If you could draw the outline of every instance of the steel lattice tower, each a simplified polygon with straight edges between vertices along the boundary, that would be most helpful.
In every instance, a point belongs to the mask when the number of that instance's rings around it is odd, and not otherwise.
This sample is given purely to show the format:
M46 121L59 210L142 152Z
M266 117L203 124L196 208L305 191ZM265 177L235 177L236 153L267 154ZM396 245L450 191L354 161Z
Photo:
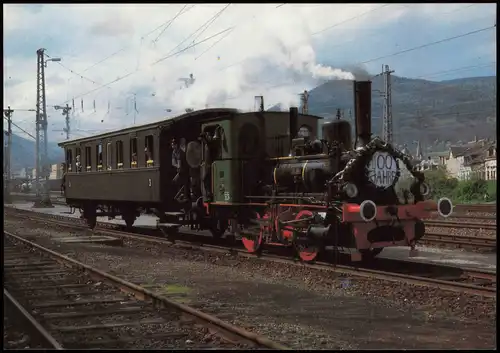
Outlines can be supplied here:
M37 93L36 116L36 143L35 152L36 179L36 192L37 198L34 207L53 207L50 198L48 180L49 175L47 167L48 167L48 158L47 123L45 84L45 76L44 67L45 69L44 53L45 49L42 48L37 50ZM45 184L42 188L39 181L43 178L45 179Z

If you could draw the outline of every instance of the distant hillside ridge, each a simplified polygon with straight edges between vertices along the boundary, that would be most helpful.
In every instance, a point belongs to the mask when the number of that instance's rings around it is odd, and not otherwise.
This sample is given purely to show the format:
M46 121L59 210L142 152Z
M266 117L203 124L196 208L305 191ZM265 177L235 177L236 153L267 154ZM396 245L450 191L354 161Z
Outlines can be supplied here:
M496 76L464 78L437 82L420 79L407 78L391 75L392 95L392 111L395 143L411 145L416 140L420 140L425 147L432 147L436 150L443 147L446 142L453 143L473 140L475 136L479 138L496 137ZM352 81L329 81L309 91L309 113L330 119L334 117L338 108L344 111L344 117L349 120L350 110L352 119L354 115L353 88ZM383 77L375 77L372 82L372 131L374 135L382 135L383 98L381 94L384 90ZM279 104L269 110L280 110Z
M35 168L35 141L31 139L27 139L13 133L12 138L11 165L11 170L14 171L19 170L26 167L31 168ZM61 163L64 159L64 151L54 142L48 142L48 154L49 164ZM4 146L8 137L4 130Z

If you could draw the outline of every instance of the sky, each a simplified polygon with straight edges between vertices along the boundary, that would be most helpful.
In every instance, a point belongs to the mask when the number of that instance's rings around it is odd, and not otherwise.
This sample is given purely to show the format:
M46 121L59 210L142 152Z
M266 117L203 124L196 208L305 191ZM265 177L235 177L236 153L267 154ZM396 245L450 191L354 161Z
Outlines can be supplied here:
M391 66L395 75L439 81L464 77L496 75L496 28L481 30L493 26L496 20L496 4L275 4L4 4L4 105L17 109L32 109L36 107L36 50L45 47L46 58L61 58L61 62L48 62L45 70L49 141L65 140L64 116L52 106L68 104L75 107L71 114L72 138L125 127L137 123L145 123L184 113L186 108L229 107L245 110L254 110L255 95L264 95L268 107L278 103L285 107L298 104L298 93L332 79L354 80L379 73L383 64ZM35 113L19 111L14 113L13 122L32 134L35 130ZM401 53L398 52L472 32L480 32ZM194 76L194 84L186 85L184 79Z

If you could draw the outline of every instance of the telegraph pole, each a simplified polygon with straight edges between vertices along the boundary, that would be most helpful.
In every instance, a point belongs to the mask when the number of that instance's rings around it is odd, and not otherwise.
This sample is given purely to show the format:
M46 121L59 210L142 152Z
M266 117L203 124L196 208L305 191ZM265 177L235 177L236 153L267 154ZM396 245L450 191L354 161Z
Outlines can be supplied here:
M67 103L66 106L67 107L55 106L54 109L59 110L63 109L62 115L66 116L65 117L66 126L63 130L65 133L66 131L66 139L69 140L70 138L70 112L72 109Z
M45 86L45 76L44 67L45 69L44 53L45 49L37 49L37 95L36 118L36 184L36 199L34 207L53 207L50 198L48 186L48 174L47 165L48 161L47 154L47 142L47 120ZM43 176L45 180L45 184L43 188L40 187L40 180Z
M391 86L391 79L390 74L395 72L394 70L390 70L388 65L385 65L385 72L384 69L384 65L382 68L382 73L384 77L384 84L385 90L383 94L384 99L383 112L383 140L387 143L393 143L393 130L392 109Z
M8 109L4 109L4 115L8 122L8 136L5 157L5 179L4 202L6 203L11 203L11 187L10 183L11 177L11 157L12 135L12 115L14 111L8 105Z
M304 90L304 92L300 94L301 99L302 111L301 113L305 115L308 114L308 104L309 92L306 90Z
M254 98L255 100L254 107L254 111L255 110L259 112L264 112L264 97L262 96L255 96ZM257 106L256 108L255 106L256 104Z
M135 126L136 121L136 117L138 112L137 108L136 93L133 93L133 122ZM128 98L126 101L126 107L127 111L128 111ZM127 114L128 116L129 112L127 112Z

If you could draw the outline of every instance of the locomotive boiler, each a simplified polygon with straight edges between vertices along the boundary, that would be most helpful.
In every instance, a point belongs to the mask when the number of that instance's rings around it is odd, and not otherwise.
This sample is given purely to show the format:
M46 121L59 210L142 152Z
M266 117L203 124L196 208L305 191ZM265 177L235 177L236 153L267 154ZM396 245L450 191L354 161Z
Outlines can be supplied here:
M322 124L322 139L311 137L296 137L294 133L297 129L297 108L291 108L289 120L290 140L290 151L289 156L270 158L275 163L272 169L273 183L267 187L273 191L265 209L258 215L260 228L249 235L243 235L242 241L250 252L257 252L265 244L293 246L302 260L311 262L327 245L340 249L349 249L353 261L375 257L386 246L409 246L411 255L415 254L416 241L424 235L425 227L422 219L430 217L433 209L443 216L448 216L452 210L451 201L445 198L436 203L425 199L430 189L425 183L423 174L413 169L408 156L371 134L371 81L354 81L355 119L355 142L351 138L351 127L349 122L338 119ZM396 194L395 186L401 174L401 167L406 167L413 177L413 183L403 199Z

